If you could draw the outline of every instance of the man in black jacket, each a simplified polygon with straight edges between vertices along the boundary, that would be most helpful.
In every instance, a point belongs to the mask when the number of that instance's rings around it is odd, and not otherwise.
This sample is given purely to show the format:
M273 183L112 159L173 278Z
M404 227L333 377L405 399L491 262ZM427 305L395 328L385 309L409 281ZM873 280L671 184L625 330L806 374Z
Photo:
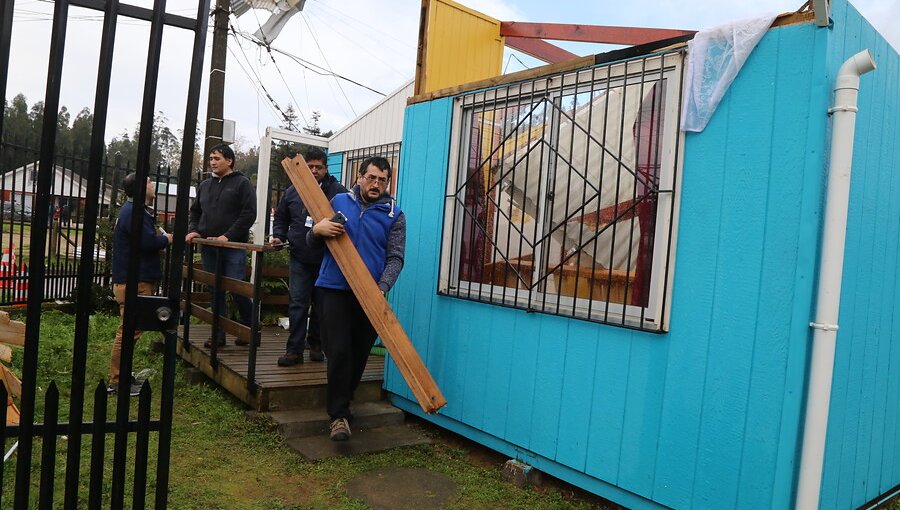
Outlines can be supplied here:
M138 189L136 174L131 172L123 181L124 190L128 199L119 212L113 234L113 254L112 277L114 297L119 305L120 322L112 349L109 368L108 393L116 393L119 384L121 348L122 343L127 272L128 261L130 257L130 244L133 213L141 214L143 218L140 234L141 238L140 264L137 295L154 295L162 278L160 263L160 251L165 249L172 241L172 234L157 232L155 226L155 216L148 206L135 207L132 200ZM154 183L148 178L146 182L146 204L151 204L156 196ZM140 383L131 379L131 395L136 396L140 390ZM136 342L142 335L141 330L136 330L132 339Z
M290 278L289 283L290 297L289 312L290 330L285 355L280 357L276 363L280 366L290 366L303 362L304 344L308 342L310 349L310 359L314 361L324 361L314 295L314 286L324 254L324 248L320 246L314 248L307 245L306 234L313 225L313 221L294 187L290 186L286 191L275 212L273 230L272 245L280 245L286 240L290 242ZM337 194L348 191L328 172L326 153L317 148L312 148L303 156L312 174L329 200Z
M233 169L235 157L233 150L225 144L212 147L209 154L209 164L213 175L199 184L196 197L190 209L189 232L186 237L188 244L193 239L200 236L210 239L245 243L249 241L249 230L255 220L256 212L256 193L248 178ZM201 246L201 259L205 271L215 272L219 252L223 258L223 276L244 281L246 273L246 251L242 249ZM232 293L232 297L239 311L242 324L250 326L252 301L247 297ZM215 299L221 315L225 309L224 291L215 291ZM216 341L218 345L225 345L224 332L220 331ZM247 342L237 339L235 345L247 345ZM211 347L213 339L209 339L204 346Z

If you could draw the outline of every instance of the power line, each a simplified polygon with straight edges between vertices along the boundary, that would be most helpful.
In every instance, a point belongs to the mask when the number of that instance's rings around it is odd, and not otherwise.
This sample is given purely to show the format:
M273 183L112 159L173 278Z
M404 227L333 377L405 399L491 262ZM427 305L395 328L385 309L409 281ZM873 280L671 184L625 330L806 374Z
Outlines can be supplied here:
M293 122L287 114L281 108L266 88L259 74L252 68L252 64L240 44L238 46L247 63L257 80L257 83L264 93L265 97L269 100L272 106L280 113L282 117L291 129L297 130L296 126L293 125ZM236 56L229 46L229 51Z
M333 71L326 57L319 44L316 36L308 22L305 15L301 12L301 17L306 25L320 54L328 69L334 77ZM339 81L335 77L335 81L340 91L355 117L357 114Z
M309 127L309 122L306 118L301 109L299 103L293 94L288 83L274 58L271 53L271 51L268 51L268 55L275 66L276 70L281 78L287 89L289 94L293 100L295 105L297 105L297 111L300 115L305 125ZM243 53L243 49L237 37L237 33L233 25L228 23L236 42Z
M236 31L238 35L256 45L269 48L274 52L281 54L295 61L298 65L319 75L324 76L332 76L366 89L382 96L386 96L387 94L349 78L333 72L309 61L256 39L249 35L240 31Z

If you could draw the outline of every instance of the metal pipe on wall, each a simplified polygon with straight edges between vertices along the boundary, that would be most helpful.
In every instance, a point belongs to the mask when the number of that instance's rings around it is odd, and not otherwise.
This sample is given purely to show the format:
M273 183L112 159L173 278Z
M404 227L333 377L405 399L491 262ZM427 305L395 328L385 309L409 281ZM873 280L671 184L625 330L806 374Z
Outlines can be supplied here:
M863 50L846 60L839 69L834 88L834 106L827 111L832 117L832 136L821 249L815 319L809 326L813 328L812 349L809 378L807 384L806 409L796 503L797 509L818 509L820 495L837 334L849 198L854 137L860 76L875 69L875 63L869 51Z

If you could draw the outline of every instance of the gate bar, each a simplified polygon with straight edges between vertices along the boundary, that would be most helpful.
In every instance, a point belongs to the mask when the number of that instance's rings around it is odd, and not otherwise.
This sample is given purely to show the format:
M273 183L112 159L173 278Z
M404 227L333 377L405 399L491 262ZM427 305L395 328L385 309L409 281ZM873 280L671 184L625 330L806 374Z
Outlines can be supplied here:
M14 15L14 4L15 0L0 0L0 49L0 85L0 92L6 97L9 61L11 45L12 22ZM0 105L0 139L2 139L3 131L3 120L5 116L5 106L6 102Z
M90 303L93 290L95 243L99 213L101 172L105 147L105 135L108 112L108 104L117 21L118 0L108 0L104 14L89 154L86 195L80 260L77 279L77 299L81 306L77 306L74 336L72 378L71 388L85 388L87 353L91 309L84 304ZM65 510L76 510L78 505L78 487L80 475L82 435L75 433L76 426L83 421L84 391L71 391L70 402L69 427L70 431L67 452L64 505Z
M129 401L130 397L128 389L133 365L134 342L132 340L136 329L137 291L140 266L140 256L131 256L128 262L123 323L123 341L121 346L120 373L125 375L120 379L116 415L116 425L123 428L115 432L111 502L111 508L122 508L124 500L125 471L128 443L124 424L128 421L130 408ZM143 94L137 157L135 191L133 198L133 212L131 220L131 233L141 232L143 224L143 207L146 197L146 180L149 175L149 161L152 139L156 94L158 84L164 14L167 0L155 0L151 25ZM142 240L140 235L132 235L129 244L129 252L133 255L140 253Z
M43 299L45 274L44 259L48 213L47 205L50 199L55 158L60 92L69 2L65 0L55 0L45 96L41 141L41 153L37 187L35 191L35 203L42 205L34 210L30 240L28 310L40 310ZM24 350L21 404L21 425L22 435L17 459L14 504L15 510L27 510L29 502L30 480L33 446L32 430L34 425L38 352L40 337L40 313L29 313L26 320L25 346Z
M178 173L176 207L176 211L182 213L176 215L170 255L170 264L168 292L171 309L181 311L180 302L182 287L182 264L185 252L185 238L188 227L188 217L189 197L200 94L210 0L200 0L194 27L195 33L184 126L181 161ZM169 466L171 455L171 431L173 416L174 384L176 365L177 329L165 331L165 348L160 407L156 486L156 509L165 509L168 497ZM192 272L193 258L191 249L188 262ZM188 321L185 321L185 340L187 343Z
M127 4L119 4L118 9L118 14L134 19L153 22L154 17L154 10ZM166 25L191 30L196 30L196 20L189 18L168 13L164 13L162 22ZM106 11L106 0L73 0L70 4L76 6L101 11Z

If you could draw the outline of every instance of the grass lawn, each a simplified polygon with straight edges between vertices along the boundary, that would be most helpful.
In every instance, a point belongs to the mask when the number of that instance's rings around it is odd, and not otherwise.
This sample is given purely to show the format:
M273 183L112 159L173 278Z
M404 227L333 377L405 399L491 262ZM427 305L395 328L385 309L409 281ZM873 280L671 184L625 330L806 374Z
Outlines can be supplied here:
M504 458L450 433L422 423L423 430L435 439L432 445L399 448L383 453L309 462L285 446L280 436L264 421L247 418L243 405L210 384L187 385L180 361L177 377L169 492L169 509L315 509L326 508L363 509L367 506L346 496L345 483L358 474L382 467L422 467L449 475L458 484L458 498L449 508L462 509L481 508L538 508L542 509L607 508L602 501L565 484L551 480L539 488L519 489L501 480L500 469ZM61 402L60 421L68 421L74 316L55 311L46 311L42 314L38 403L38 417L43 415L43 395L53 379L60 386ZM88 367L89 395L106 374L110 346L118 321L117 317L97 314L91 318ZM148 333L136 348L134 369L155 368L158 374L150 380L154 393L154 416L158 415L162 356L150 353ZM66 440L60 440L57 449L56 505L62 503ZM3 507L12 505L15 456L8 464L3 482ZM111 435L107 441L107 453L104 508L109 506L108 500L113 442ZM32 496L36 494L41 443L35 443ZM83 461L81 499L84 507L87 497L87 462ZM155 463L149 469L148 505L152 505L155 473ZM21 374L22 353L18 348L14 354L14 369ZM155 458L157 435L151 434L151 459ZM93 399L87 398L85 415L90 421ZM115 419L115 399L109 403L108 418ZM126 507L131 507L130 481L126 490ZM136 416L136 399L132 399L132 416ZM133 449L129 455L129 472L133 459ZM89 452L89 437L82 451Z

